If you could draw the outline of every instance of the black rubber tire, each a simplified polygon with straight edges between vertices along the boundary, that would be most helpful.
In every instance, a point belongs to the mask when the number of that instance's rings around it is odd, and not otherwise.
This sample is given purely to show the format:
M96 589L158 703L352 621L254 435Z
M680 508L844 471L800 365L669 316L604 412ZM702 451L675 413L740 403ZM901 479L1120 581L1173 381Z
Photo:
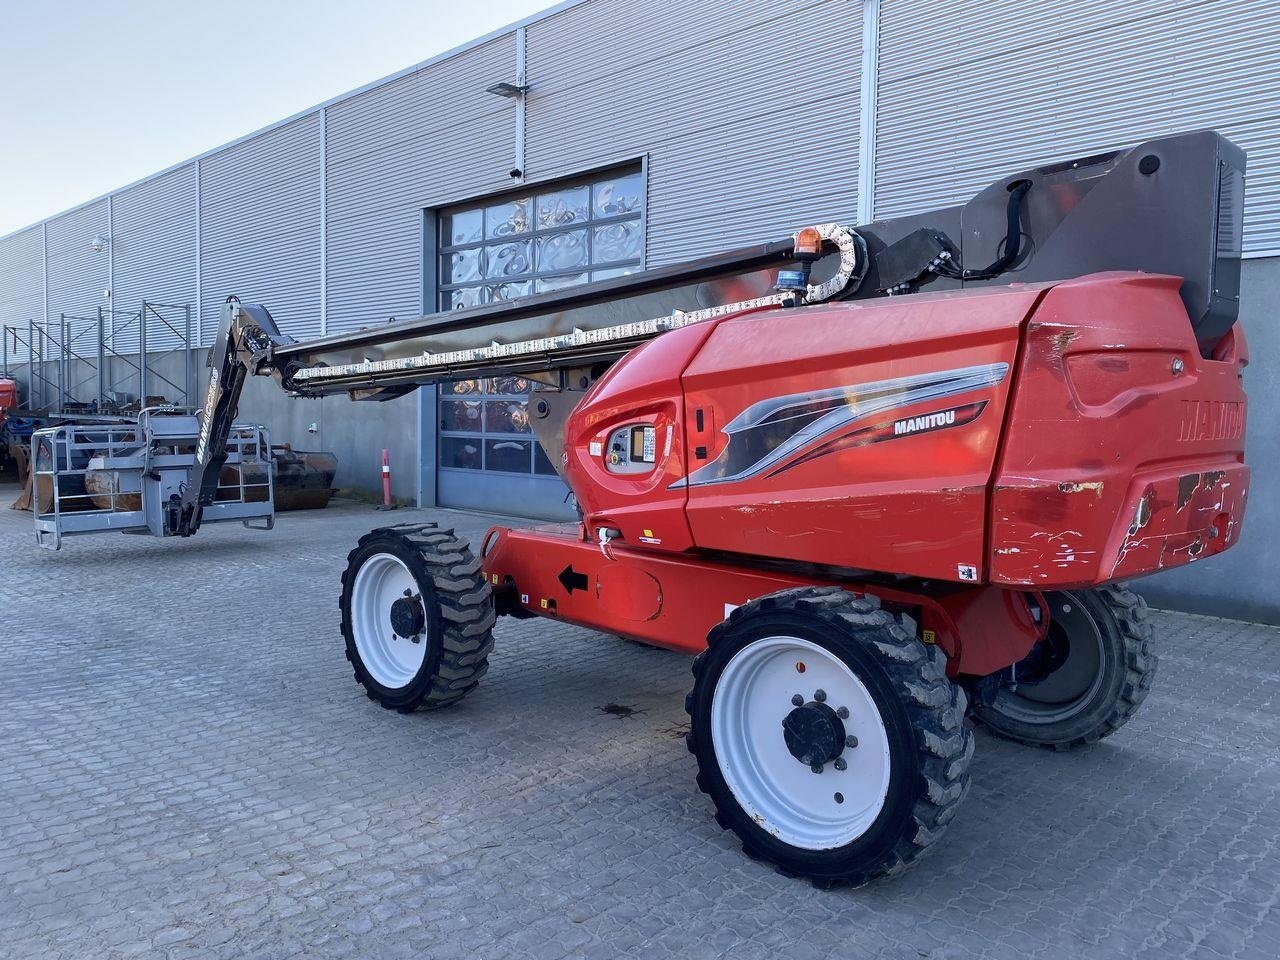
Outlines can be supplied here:
M817 886L858 885L902 871L940 837L969 788L968 770L974 747L973 733L964 723L966 699L963 689L947 680L943 652L913 636L872 597L859 598L835 586L789 589L743 604L710 632L708 649L693 661L694 686L685 702L692 724L686 743L699 762L698 787L713 799L718 825L737 834L747 855L774 865L781 873L810 879ZM891 760L888 793L880 815L861 836L841 847L817 851L790 845L762 828L739 804L720 771L711 734L711 702L719 676L733 655L755 640L772 635L798 636L820 645L840 657L864 683L878 706L888 734Z
M348 556L343 576L340 606L347 659L353 664L356 681L364 687L369 698L386 708L406 713L421 709L436 709L456 703L476 686L488 669L488 656L493 647L492 628L496 619L491 588L480 572L480 561L471 552L468 542L434 523L417 523L378 528L363 536ZM427 652L418 673L403 688L386 687L375 680L362 662L352 632L351 595L356 573L364 562L376 554L392 554L404 562L420 587L426 619Z
M1101 681L1073 715L1055 721L1031 722L1009 715L1000 708L1000 701L975 698L972 716L995 734L1017 742L1059 750L1065 750L1093 743L1113 733L1129 720L1147 697L1158 666L1158 659L1151 649L1152 630L1146 605L1140 596L1124 586L1112 585L1081 591L1064 591L1045 595L1052 611L1056 603L1068 600L1080 605L1096 626L1102 642L1100 662Z

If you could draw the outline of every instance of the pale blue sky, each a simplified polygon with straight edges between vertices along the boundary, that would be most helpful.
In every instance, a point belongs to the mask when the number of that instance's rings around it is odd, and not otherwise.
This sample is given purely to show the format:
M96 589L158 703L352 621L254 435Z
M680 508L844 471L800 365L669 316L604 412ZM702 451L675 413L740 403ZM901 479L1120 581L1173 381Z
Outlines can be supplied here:
M555 0L344 0L0 0L0 235L101 194L552 5Z

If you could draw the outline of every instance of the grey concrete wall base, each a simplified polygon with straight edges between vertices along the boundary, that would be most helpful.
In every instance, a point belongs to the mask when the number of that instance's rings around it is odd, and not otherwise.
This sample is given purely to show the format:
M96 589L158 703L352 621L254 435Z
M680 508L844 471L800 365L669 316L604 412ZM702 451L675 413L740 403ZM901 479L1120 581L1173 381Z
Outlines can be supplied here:
M388 449L394 498L415 503L419 492L417 466L419 461L417 397L413 394L388 402L353 402L341 396L312 399L291 398L281 391L273 380L253 377L246 385L240 407L240 419L267 424L274 442L291 442L297 448L330 450L338 457L337 485L381 498L381 450ZM306 431L313 422L319 430L314 436Z

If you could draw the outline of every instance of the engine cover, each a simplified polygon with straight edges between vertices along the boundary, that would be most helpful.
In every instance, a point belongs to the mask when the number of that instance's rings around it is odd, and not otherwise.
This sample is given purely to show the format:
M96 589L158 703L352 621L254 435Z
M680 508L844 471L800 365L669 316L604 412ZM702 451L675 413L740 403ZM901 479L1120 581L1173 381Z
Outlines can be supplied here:
M593 532L601 527L619 530L625 542L665 550L701 549L827 565L977 581L983 558L986 486L991 474L1021 326L1045 288L1023 286L756 312L728 318L662 337L636 350L598 382L567 423L569 477Z
M1174 278L1112 272L1060 283L1019 284L738 314L666 334L634 350L592 387L566 424L566 474L583 510L588 535L662 552L700 551L967 583L1000 583L1029 589L1098 583L1205 556L1235 542L1248 481L1242 446L1244 398L1237 376L1244 355L1202 360Z

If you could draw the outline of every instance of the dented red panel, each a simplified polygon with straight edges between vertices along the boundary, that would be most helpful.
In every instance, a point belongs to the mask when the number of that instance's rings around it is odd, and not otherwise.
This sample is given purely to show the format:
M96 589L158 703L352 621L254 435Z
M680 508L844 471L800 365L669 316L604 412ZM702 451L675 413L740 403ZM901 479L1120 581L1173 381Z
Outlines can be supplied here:
M1243 462L1245 399L1239 375L1246 351L1238 328L1215 360L1201 358L1174 278L1132 274L1101 274L1057 284L1043 299L1027 327L1001 458L991 492L989 577L993 583L1041 588L1090 585L1146 573L1210 556L1235 542L1244 510L1249 474Z
M1197 560L1219 553L1237 541L1249 484L1249 469L1241 463L1229 467L1170 474L1160 477L1136 477L1132 490L1138 495L1132 500L1130 512L1120 514L1132 518L1127 528L1117 527L1104 555L1104 560L1110 564L1110 576L1116 578L1135 576Z

